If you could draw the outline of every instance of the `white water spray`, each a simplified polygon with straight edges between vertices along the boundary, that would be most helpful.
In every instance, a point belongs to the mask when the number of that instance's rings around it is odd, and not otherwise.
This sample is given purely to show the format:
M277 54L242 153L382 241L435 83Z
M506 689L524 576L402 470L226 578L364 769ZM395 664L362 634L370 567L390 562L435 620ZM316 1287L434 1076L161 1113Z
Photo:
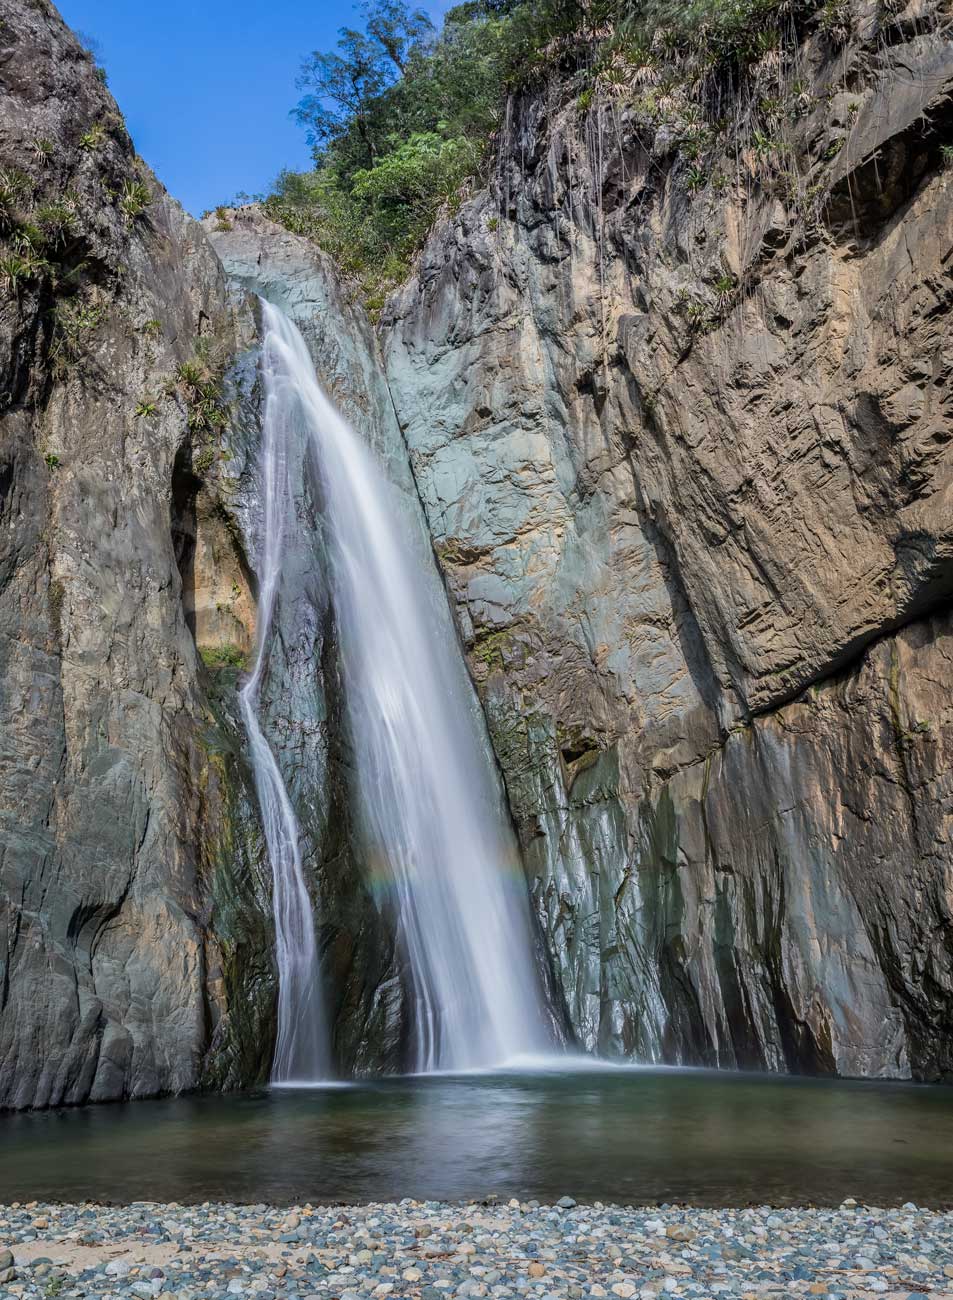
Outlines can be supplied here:
M278 1030L271 1082L285 1084L325 1079L329 1072L329 1055L311 901L303 874L299 827L278 765L257 717L261 685L268 658L287 526L293 507L288 476L287 400L279 385L268 381L276 366L269 359L269 340L264 341L266 388L261 455L263 518L256 656L251 673L239 696L273 878L273 897L278 973Z
M306 345L296 327L273 306L263 302L265 379L272 439L296 429L311 441L318 470L331 564L331 588L345 678L348 719L355 752L360 807L376 887L395 907L413 998L413 1064L418 1071L457 1070L496 1065L516 1056L552 1052L532 945L527 892L512 839L503 821L468 705L468 685L446 606L437 609L409 536L410 524L396 491L384 477L374 457L321 391ZM305 994L299 983L292 996Z

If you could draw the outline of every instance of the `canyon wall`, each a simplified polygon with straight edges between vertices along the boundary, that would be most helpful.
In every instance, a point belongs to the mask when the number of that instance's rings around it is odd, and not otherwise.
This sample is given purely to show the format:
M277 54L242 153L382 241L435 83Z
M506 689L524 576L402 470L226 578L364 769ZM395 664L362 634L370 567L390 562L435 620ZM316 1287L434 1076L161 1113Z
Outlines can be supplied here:
M2 244L0 472L0 1106L49 1105L184 1090L212 1080L228 1086L266 1076L270 1061L274 991L269 873L241 739L214 686L220 660L248 648L254 635L254 586L230 509L227 458L231 403L224 371L254 332L252 319L228 306L223 269L201 230L164 191L137 155L102 76L50 5L10 0L0 22L0 240Z
M493 181L435 227L412 278L388 304L376 334L321 252L249 209L192 222L139 160L99 72L45 0L8 0L0 27L0 984L0 1107L58 1104L259 1083L267 1077L276 1027L271 880L235 694L254 644L261 520L257 457L262 410L256 292L276 303L302 328L325 388L381 455L401 493L435 602L449 592L524 859L559 1016L584 1047L635 1059L847 1074L950 1078L953 989L953 663L953 458L950 418L953 171L948 167L953 54L932 5L888 14L862 6L846 43L809 28L768 137L740 110L723 152L689 153L696 126L676 92L571 97L563 79L509 104ZM304 453L292 467L301 538L285 557L262 719L295 805L324 959L335 1056L343 1070L399 1069L408 1032L405 981L390 902L360 851L316 475Z
M495 181L432 234L416 271L382 321L388 378L490 723L536 904L573 1027L584 1046L641 1060L939 1079L953 1069L948 1026L953 988L951 597L953 590L953 450L951 446L953 171L949 167L953 49L935 6L884 13L864 6L846 46L814 27L776 81L774 118L742 104L723 148L702 148L688 99L646 66L623 98L597 88L578 102L560 86L510 102Z
M242 278L240 230L235 237L237 279L230 286L206 232L170 199L136 154L102 76L50 5L6 4L0 36L0 268L6 278L0 310L4 386L0 422L0 620L0 1106L50 1105L260 1083L268 1078L275 1034L275 972L271 878L235 692L253 651L261 520L257 461L262 413L256 302ZM327 964L337 1055L348 1068L397 1068L405 1025L395 977L393 927L355 858L348 800L338 773L347 761L317 503L306 465L297 464L296 492L304 529L286 557L275 644L265 685L266 727L296 804ZM346 301L331 267L317 251L271 227L271 277L255 283L304 323L325 383L410 482L406 457L366 316Z

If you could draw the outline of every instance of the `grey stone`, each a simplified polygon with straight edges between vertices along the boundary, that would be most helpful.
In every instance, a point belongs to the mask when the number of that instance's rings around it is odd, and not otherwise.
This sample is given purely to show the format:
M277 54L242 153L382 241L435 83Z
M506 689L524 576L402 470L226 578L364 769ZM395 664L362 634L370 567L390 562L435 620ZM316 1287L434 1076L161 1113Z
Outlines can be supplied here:
M671 149L634 115L521 100L502 140L496 180L432 233L413 277L385 309L382 330L388 378L488 718L566 1018L582 1046L642 1060L931 1079L953 1072L950 1037L937 1032L953 1005L948 886L953 713L949 704L953 578L953 395L946 357L951 303L943 269L953 227L953 204L939 155L918 162L918 128L948 94L953 57L932 16L885 53L856 33L845 56L858 69L859 143L825 164L812 119L794 126L791 148L823 183L865 196L855 221L835 195L817 227L791 213L786 255L777 252L778 200L680 192ZM824 115L831 67L807 44L799 56ZM726 269L753 289L718 306L710 288ZM713 315L697 332L680 310L688 295ZM895 168L876 190L886 155Z
M20 296L0 325L5 400L0 421L4 483L0 516L0 730L5 738L0 776L0 927L4 993L0 1010L0 1107L44 1106L196 1088L203 1077L250 1082L268 1072L273 979L267 937L267 869L247 832L255 804L227 724L214 726L207 697L208 683L189 624L195 613L184 550L195 527L194 463L207 451L211 461L199 493L211 518L219 489L219 445L197 445L181 395L163 388L203 334L232 353L237 345L221 267L202 232L138 161L113 99L53 7L14 0L4 5L4 93L0 101L0 151L30 177L35 204L75 195L75 240L84 264L75 306L92 313L63 364L53 367L46 326L50 308L37 285ZM152 194L142 218L130 223L104 195L139 174ZM106 130L98 150L79 149L79 132L96 121ZM41 136L56 146L45 163L30 148ZM238 965L224 969L219 934L225 934ZM149 400L155 413L136 417L139 404Z

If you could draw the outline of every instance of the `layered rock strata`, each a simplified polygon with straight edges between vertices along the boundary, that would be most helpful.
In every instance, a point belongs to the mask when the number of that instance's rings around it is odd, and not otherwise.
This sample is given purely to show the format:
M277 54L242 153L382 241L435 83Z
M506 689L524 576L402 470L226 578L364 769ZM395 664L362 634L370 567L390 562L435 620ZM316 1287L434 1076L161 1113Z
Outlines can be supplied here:
M558 88L511 103L495 182L437 230L383 323L388 376L436 544L454 594L570 1020L585 1047L642 1060L928 1078L948 1077L953 969L951 813L950 598L953 587L950 310L953 185L946 146L953 54L938 9L912 9L884 19L865 9L846 47L811 28L779 81L780 106L766 126L757 104L741 105L727 146L698 145L698 123L655 93L616 98L599 91L584 112Z

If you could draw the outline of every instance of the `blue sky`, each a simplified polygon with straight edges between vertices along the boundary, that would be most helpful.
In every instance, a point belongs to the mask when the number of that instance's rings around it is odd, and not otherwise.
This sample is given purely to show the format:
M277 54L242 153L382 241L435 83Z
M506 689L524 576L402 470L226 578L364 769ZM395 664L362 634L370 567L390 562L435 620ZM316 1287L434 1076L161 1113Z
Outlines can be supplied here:
M99 55L137 149L169 190L195 216L242 191L253 193L267 189L282 167L303 168L310 162L303 132L288 114L299 97L294 84L301 60L311 50L332 48L341 25L358 25L360 12L349 0L152 0L57 0L66 22L97 42ZM450 4L436 0L423 6L437 19Z

